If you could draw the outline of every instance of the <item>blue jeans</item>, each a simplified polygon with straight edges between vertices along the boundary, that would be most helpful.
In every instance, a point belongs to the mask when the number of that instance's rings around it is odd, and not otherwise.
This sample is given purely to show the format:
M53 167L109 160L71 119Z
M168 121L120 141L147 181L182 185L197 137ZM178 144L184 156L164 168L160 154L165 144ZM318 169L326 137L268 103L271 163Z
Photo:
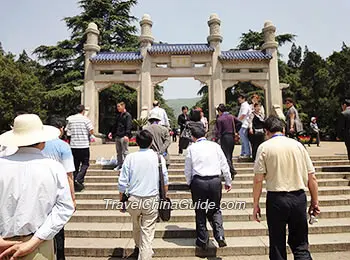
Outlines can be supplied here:
M241 156L251 156L250 141L249 143L248 134L248 129L242 127L239 132L240 137L242 145L241 152Z

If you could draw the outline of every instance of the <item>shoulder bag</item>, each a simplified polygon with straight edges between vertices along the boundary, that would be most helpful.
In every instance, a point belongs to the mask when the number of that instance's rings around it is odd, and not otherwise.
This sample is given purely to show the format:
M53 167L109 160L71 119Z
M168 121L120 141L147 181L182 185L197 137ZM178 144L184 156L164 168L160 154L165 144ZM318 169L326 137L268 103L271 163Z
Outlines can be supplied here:
M160 199L159 202L159 206L158 210L160 219L164 221L169 221L171 216L171 200L165 196L164 178L163 174L161 157L158 153L159 175L159 195Z

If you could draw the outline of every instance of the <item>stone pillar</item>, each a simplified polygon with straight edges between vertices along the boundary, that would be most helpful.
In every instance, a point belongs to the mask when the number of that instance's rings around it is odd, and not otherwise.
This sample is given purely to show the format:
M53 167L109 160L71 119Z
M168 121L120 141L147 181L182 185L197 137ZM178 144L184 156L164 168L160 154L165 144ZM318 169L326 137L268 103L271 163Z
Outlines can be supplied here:
M221 35L220 28L221 21L217 14L212 14L209 19L208 23L210 31L210 35L208 36L207 40L210 46L214 48L214 51L212 55L212 77L210 83L208 87L209 109L209 121L215 119L216 115L215 110L216 106L221 103L225 103L225 91L222 84L222 65L218 59L218 58L221 53L221 47L220 45L223 39Z
M141 74L140 97L140 101L141 101L138 105L138 111L141 111L142 107L146 105L149 109L152 105L153 99L152 95L152 91L153 85L152 87L151 72L151 56L149 55L147 50L149 49L154 41L152 34L152 27L153 23L150 16L147 14L145 14L140 22L141 30L141 34L139 39L140 41L140 50L143 57L143 61L141 69Z
M84 88L82 93L83 97L82 99L84 105L88 111L87 115L92 122L94 128L94 132L98 134L99 118L99 95L98 91L95 86L94 78L94 74L93 66L90 60L91 57L97 53L101 49L98 45L98 41L99 31L95 23L90 23L86 31L87 37L86 44L84 44L85 58Z
M282 92L280 88L278 66L278 44L275 39L276 28L271 21L266 21L264 25L263 31L264 37L264 43L262 47L263 51L264 51L272 56L269 65L269 80L266 92L267 96L265 97L267 110L271 114L277 115L281 113L283 107Z

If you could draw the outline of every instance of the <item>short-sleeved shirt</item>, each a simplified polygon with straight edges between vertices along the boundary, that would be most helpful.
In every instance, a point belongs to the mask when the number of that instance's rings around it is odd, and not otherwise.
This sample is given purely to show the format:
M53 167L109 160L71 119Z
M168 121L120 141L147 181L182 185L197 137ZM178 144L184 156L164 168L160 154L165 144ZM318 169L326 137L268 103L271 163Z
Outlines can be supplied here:
M301 190L301 189L306 190L308 185L308 174L316 172L308 153L302 144L293 139L282 136L276 136L266 141L259 146L257 153L254 169L254 174L265 174L266 186L267 191L283 191L287 192Z
M240 115L245 115L245 117L242 121L242 128L248 128L249 124L249 116L251 112L251 108L249 104L247 103L249 102L244 102L243 104L242 102L240 109L238 117L239 118L242 116Z
M67 135L71 137L70 142L71 149L72 148L89 148L90 140L89 141L90 131L93 130L93 126L89 118L81 114L77 114L67 118L68 123L67 124L66 128L67 132Z
M50 140L45 143L45 147L42 151L42 153L45 157L50 158L61 163L68 174L75 171L74 161L71 149L69 145L67 143L60 139L56 139L54 140Z

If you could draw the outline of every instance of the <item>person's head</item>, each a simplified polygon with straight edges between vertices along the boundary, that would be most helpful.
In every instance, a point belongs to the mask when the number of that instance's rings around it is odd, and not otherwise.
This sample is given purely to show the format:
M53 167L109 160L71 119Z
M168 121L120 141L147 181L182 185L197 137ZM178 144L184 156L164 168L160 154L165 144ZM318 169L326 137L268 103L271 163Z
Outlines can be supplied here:
M185 116L188 112L188 107L186 106L182 106L182 112Z
M123 113L125 110L125 103L123 102L121 102L117 104L117 110L119 113Z
M312 123L316 123L317 119L316 117L311 117L311 121Z
M254 93L251 97L251 100L253 104L256 104L260 102L260 96L259 95L255 93L255 95Z
M288 109L294 105L294 102L292 98L286 98L285 100L285 104Z
M159 107L160 106L159 101L155 100L153 103L153 107Z
M279 117L275 116L270 116L265 120L264 127L265 128L267 137L270 138L276 133L283 133L285 128L285 123Z
M342 103L342 109L344 110L348 107L350 107L350 98L348 99L344 99L344 101Z
M223 104L219 104L219 106L217 108L218 114L221 115L225 112L227 111L227 109L225 105Z
M196 122L200 121L201 119L200 111L195 109L192 109L190 113L190 120Z
M141 149L146 149L150 147L152 143L153 139L153 137L151 133L147 130L141 130L141 131L137 133L136 140L136 142Z
M191 133L192 138L195 143L199 138L205 137L205 131L203 127L200 127L195 125L190 127Z
M246 102L247 97L246 96L245 94L241 93L238 95L238 102L241 104L245 102Z
M261 111L261 107L260 103L255 103L254 106L254 110L256 113L260 113Z
M77 106L76 109L76 113L84 114L85 110L85 106L81 104Z
M63 120L57 117L52 117L49 121L49 125L53 126L60 130L60 138L64 133L64 125Z

